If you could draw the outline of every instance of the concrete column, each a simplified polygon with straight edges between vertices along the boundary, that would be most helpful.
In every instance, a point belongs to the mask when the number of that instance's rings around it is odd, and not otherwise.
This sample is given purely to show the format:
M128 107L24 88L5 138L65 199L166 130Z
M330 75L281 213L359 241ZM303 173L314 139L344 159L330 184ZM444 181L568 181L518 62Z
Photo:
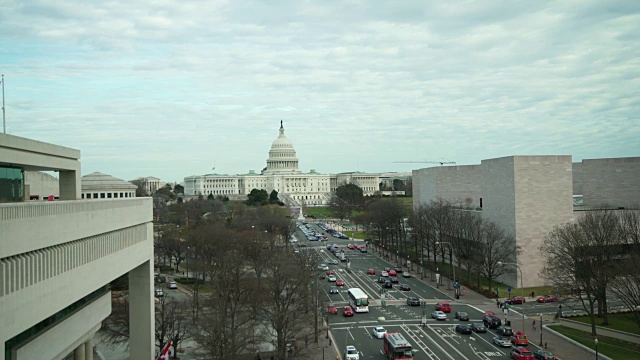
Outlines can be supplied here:
M153 356L155 348L154 326L153 272L153 268L151 261L147 261L129 272L129 313L130 327L129 331L130 335L130 359L148 359ZM154 258L151 254L149 258Z
M80 344L74 351L74 360L85 360L85 346L84 344Z
M93 349L94 345L93 341L93 337L92 336L89 340L84 343L85 349L85 359L88 360L93 360Z
M59 172L59 196L60 200L77 200L81 199L81 182L80 165L78 165L78 169L74 170L65 170Z

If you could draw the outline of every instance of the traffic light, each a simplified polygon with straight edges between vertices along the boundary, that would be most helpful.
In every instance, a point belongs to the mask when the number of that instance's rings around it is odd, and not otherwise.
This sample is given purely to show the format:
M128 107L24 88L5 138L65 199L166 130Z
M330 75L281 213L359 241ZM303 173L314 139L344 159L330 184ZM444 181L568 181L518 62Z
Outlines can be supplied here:
M382 244L382 248L384 249L385 248L385 244Z
M458 281L455 281L454 286L454 288L458 288Z

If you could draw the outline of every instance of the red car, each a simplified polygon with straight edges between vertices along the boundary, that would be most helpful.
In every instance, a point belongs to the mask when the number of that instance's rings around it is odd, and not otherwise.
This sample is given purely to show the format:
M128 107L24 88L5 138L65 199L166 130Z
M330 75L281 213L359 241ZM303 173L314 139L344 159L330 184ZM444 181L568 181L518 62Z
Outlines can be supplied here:
M527 349L522 347L514 347L516 348L512 348L511 354L511 358L517 360L535 360L534 357L533 353Z
M397 272L394 270L392 269L388 272L390 276L397 276Z
M335 275L335 272L333 271L327 271L326 274L327 276L331 275Z
M505 303L510 304L522 304L526 303L526 299L523 297L519 296L515 296L515 297L508 299L505 300Z
M353 244L349 244L346 246L350 249L354 249L354 245Z
M486 312L485 312L483 316L483 319L486 319L488 317L495 317L495 313L490 311Z
M336 282L336 286L344 286L345 284L343 280L339 279Z
M343 316L347 317L349 316L353 316L354 314L354 313L353 309L349 306L345 306L343 309Z
M528 346L529 343L528 338L525 334L519 331L517 333L512 336L511 337L511 343L515 346Z
M328 314L335 315L339 314L338 313L338 310L336 306L333 304L329 304L328 307Z
M437 311L441 311L445 313L450 313L452 309L451 308L450 304L446 302L441 302L443 303L437 303L435 307L436 312Z
M369 269L367 273L371 275L375 275L376 273L375 269Z
M539 303L543 303L554 302L558 301L558 297L554 295L548 295L544 296L541 296L537 298L537 302Z

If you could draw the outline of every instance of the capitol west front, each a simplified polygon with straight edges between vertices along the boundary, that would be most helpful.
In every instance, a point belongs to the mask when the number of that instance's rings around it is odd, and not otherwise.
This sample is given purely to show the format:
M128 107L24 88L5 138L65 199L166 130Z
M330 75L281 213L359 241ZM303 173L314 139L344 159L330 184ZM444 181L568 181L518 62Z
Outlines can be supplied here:
M273 190L277 191L281 200L292 205L324 205L328 203L331 193L335 191L338 186L348 183L356 184L363 189L364 195L371 195L379 190L379 174L370 174L358 172L351 172L336 174L320 174L313 170L308 173L303 173L299 168L295 149L284 133L284 128L281 122L278 136L273 142L270 150L266 168L262 170L260 175L250 170L248 174L236 175L226 175L212 174L184 177L185 196L211 195L216 196L220 195L232 198L247 195L254 189L265 190L269 193Z

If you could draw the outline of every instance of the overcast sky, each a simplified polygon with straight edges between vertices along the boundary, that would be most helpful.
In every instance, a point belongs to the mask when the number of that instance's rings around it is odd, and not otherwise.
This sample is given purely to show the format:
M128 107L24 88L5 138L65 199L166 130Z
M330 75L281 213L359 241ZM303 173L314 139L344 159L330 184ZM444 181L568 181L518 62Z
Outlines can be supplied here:
M301 170L328 173L351 171L408 171L433 164L398 164L393 161L453 161L460 165L477 164L484 159L514 155L573 155L573 159L640 156L640 1L400 1L208 0L100 1L0 0L0 72L5 75L7 133L82 150L82 174L99 171L127 180L142 176L154 176L166 181L182 181L185 176L216 173L236 174L263 168L282 119L288 136L296 149Z

